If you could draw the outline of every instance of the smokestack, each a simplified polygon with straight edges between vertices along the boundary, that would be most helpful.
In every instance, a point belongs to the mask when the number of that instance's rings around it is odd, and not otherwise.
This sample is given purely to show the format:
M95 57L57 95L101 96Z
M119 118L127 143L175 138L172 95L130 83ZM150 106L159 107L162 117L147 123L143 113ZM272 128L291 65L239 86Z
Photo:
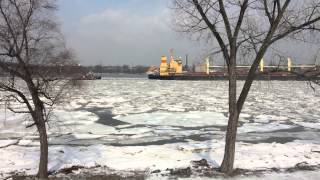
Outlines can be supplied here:
M185 70L188 71L189 71L188 60L188 54L186 54L186 61Z
M186 67L188 67L188 54L186 54Z

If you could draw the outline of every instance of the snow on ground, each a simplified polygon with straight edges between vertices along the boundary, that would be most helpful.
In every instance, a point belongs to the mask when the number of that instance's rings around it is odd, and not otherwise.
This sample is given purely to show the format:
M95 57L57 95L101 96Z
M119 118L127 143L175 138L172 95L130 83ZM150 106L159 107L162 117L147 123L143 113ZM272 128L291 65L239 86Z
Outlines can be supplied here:
M241 176L227 178L217 177L213 177L215 178L214 179L219 180L258 180L256 179L263 180L315 180L319 179L320 175L320 171L315 171L311 172L301 171L302 172L283 173L268 173L264 175ZM199 177L193 177L189 178L182 178L185 180L212 180L213 178ZM155 177L151 177L150 180L162 180L166 179L165 177L153 176Z
M123 79L107 79L100 81L88 81L87 87L78 91L67 103L56 108L49 130L50 155L49 170L57 170L74 165L82 165L88 167L99 165L106 166L118 170L164 170L168 168L189 167L192 160L207 159L212 165L217 167L221 162L224 150L224 139L228 113L227 92L227 82L221 81L213 82L197 81L152 81L144 79ZM235 167L246 169L285 168L293 167L297 164L304 162L310 165L320 165L320 90L314 91L304 82L273 82L256 82L253 87L240 117L236 155ZM37 168L39 147L37 135L35 128L25 129L29 117L25 115L15 115L0 108L0 178L13 171L24 171L29 174L34 174Z
M97 165L107 166L116 170L160 170L164 171L168 168L184 168L190 166L190 161L194 160L207 159L210 164L216 167L220 164L223 156L223 141L212 140L200 143L196 142L181 143L157 146L131 146L119 147L100 145L84 146L80 147L60 146L54 146L50 147L50 157L49 170L53 171L76 165L82 165L86 167L93 167ZM252 145L245 143L238 143L236 155L235 167L247 169L287 168L302 162L312 165L318 165L320 157L320 145L302 143L300 142L291 142L293 143L281 144L275 143L271 144L265 143ZM4 149L0 149L0 153L8 155L0 157L1 162L0 167L2 173L8 173L14 170L20 171L22 170L32 174L36 173L38 156L39 151L37 146L31 147L11 146Z

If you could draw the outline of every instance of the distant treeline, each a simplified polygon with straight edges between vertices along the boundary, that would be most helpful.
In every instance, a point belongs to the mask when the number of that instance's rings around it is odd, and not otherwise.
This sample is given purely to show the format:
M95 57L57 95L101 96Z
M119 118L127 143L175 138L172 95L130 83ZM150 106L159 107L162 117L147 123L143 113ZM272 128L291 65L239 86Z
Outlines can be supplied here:
M120 66L106 66L99 65L95 66L47 66L49 67L43 66L35 66L29 70L42 74L54 73L57 74L66 74L62 72L66 72L75 74L76 71L79 75L83 74L82 75L86 74L90 72L97 73L115 73L136 74L143 74L147 72L149 68L148 66L130 66L126 65ZM7 74L1 68L0 71L0 76L3 76Z
M73 77L75 78L80 77L87 74L89 72L84 67L76 65L62 65L56 64L58 65L51 65L34 64L30 65L26 65L26 68L30 74L34 77L39 76L46 77L44 76L57 77ZM23 74L23 72L17 63L2 63L9 69L14 72L18 73ZM8 76L10 75L9 70L5 70L0 68L0 76Z
M127 65L117 66L107 66L97 65L95 66L88 66L84 67L86 70L94 73L119 73L136 74L142 74L147 72L149 68L148 66L131 66Z

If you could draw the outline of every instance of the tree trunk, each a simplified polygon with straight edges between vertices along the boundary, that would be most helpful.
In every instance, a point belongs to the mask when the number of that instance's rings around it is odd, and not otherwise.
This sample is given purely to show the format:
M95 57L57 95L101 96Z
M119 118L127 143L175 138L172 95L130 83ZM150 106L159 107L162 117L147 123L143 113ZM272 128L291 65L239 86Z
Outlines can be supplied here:
M38 173L38 177L41 179L47 179L48 177L48 144L46 127L45 120L44 122L43 116L39 117L37 126L39 134L40 140L40 159ZM42 112L41 113L42 115Z
M37 176L41 179L47 179L48 177L48 142L46 126L46 121L44 115L44 108L45 108L43 103L40 99L39 96L38 91L35 87L31 78L30 78L26 80L28 87L28 88L31 95L34 106L34 110L32 114L32 117L34 121L38 131L40 140L40 159L38 172ZM30 75L26 77L31 77Z
M223 161L221 165L221 172L228 174L232 173L234 164L235 154L235 148L237 131L237 127L239 116L240 115L236 112L229 116L229 122L226 135L226 141L224 157Z
M238 120L239 118L239 114L237 106L237 83L236 64L236 60L235 55L231 57L230 61L229 74L229 118L226 136L226 141L224 157L223 161L220 168L221 172L229 174L233 171L234 160L235 156L235 147L237 131Z

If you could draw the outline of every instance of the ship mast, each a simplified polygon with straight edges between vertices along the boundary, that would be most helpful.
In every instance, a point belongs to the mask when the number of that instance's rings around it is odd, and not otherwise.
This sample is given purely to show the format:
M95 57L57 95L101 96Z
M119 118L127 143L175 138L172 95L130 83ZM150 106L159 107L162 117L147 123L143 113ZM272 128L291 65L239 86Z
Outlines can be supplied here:
M174 58L173 49L171 49L173 48L169 49L170 57L171 61L174 61Z

